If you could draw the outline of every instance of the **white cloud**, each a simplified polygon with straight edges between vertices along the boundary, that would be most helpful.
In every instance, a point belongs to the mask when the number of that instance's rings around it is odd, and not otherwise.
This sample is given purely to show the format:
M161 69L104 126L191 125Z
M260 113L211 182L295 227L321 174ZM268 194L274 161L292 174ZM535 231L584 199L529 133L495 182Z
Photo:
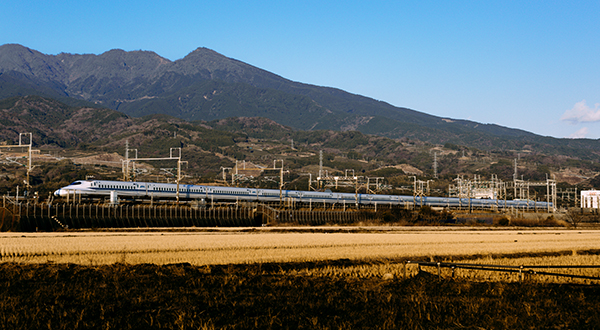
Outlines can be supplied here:
M583 127L574 133L569 136L569 138L586 138L586 137L588 134L588 129L587 127Z
M596 122L600 121L600 103L596 103L594 109L592 109L587 105L585 99L580 102L576 103L572 109L568 110L562 115L561 120L570 122L574 124L585 122Z

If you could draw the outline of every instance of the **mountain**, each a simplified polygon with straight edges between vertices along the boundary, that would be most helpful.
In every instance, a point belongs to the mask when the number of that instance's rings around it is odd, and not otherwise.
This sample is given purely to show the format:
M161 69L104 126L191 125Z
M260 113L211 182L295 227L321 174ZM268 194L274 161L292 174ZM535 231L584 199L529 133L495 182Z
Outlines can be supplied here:
M199 120L209 121L231 117L263 117L300 130L329 129L343 131L353 130L393 138L407 138L441 144L448 143L475 147L485 150L511 150L527 152L560 153L587 159L600 158L600 140L581 139L577 140L543 137L521 130L463 120L438 117L336 89L295 82L205 48L198 48L180 60L171 61L149 51L126 51L115 49L99 55L83 54L69 54L47 55L17 44L0 45L0 98L35 94L53 98L70 105L105 107L136 117L154 114L164 114L190 121Z

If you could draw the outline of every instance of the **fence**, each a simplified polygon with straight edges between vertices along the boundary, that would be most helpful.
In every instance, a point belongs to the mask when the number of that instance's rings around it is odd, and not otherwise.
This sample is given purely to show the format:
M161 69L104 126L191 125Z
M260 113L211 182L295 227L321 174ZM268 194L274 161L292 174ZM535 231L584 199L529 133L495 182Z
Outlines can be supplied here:
M350 211L313 210L277 209L269 208L268 217L268 223L279 223L305 225L315 225L336 224L341 225L355 223L361 221L374 219L377 215L373 212L365 211L358 211L354 210Z
M106 228L167 227L234 227L257 226L280 223L307 225L338 224L348 224L372 218L376 215L371 212L365 211L355 211L277 209L267 205L254 203L228 204L194 205L190 204L174 205L129 205L77 204L73 203L55 204L21 203L12 203L8 206L0 209L0 225L2 231L34 231L41 230L48 231L62 229Z
M437 268L437 276L441 281L442 275L442 268L449 268L451 271L451 276L454 278L456 270L463 269L481 271L503 272L508 273L517 273L519 281L523 281L527 275L527 277L531 278L535 275L542 275L560 277L575 279L600 280L600 277L596 276L579 275L544 271L540 271L540 269L600 269L600 265L524 265L516 266L504 265L482 264L458 263L434 262L421 262L409 261L404 264L404 276L406 279L406 264L417 264L421 272L421 267L433 267Z
M18 231L52 230L58 229L109 228L162 227L221 227L258 226L262 225L262 218L257 217L255 205L242 206L227 205L209 208L203 207L192 207L185 205L122 205L115 206L92 204L16 204L13 212L18 218Z

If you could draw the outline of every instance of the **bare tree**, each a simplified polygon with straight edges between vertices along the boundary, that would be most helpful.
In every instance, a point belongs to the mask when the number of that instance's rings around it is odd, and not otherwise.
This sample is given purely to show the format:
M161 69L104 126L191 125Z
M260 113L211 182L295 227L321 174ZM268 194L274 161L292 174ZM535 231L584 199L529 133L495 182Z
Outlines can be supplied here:
M577 228L578 225L582 222L583 218L583 216L582 209L576 208L569 208L565 215L568 220L572 223L573 227Z

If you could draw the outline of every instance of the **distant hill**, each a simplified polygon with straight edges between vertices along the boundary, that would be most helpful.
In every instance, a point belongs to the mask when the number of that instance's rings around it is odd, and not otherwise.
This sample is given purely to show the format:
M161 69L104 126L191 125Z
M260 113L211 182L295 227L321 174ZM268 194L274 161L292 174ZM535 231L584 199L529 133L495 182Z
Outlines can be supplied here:
M33 132L33 142L36 147L48 147L75 148L82 143L88 143L109 138L115 133L120 133L125 129L135 125L135 121L125 114L109 109L101 109L85 107L73 107L52 99L34 96L8 98L0 101L0 140L18 142L19 133Z
M17 143L20 133L33 132L34 147L58 155L79 155L92 156L117 153L123 156L126 144L142 157L167 157L171 148L182 148L183 156L187 163L186 174L197 179L213 180L221 175L221 168L232 168L238 160L270 167L274 160L284 160L285 168L290 170L290 180L309 181L302 173L318 173L319 152L324 151L323 164L332 173L342 173L349 169L362 174L386 178L397 186L411 185L406 169L425 177L432 178L434 152L437 156L438 189L444 189L459 175L470 176L475 174L488 178L495 175L502 180L512 180L515 154L511 151L484 151L450 143L441 146L410 139L394 139L352 131L343 132L328 130L300 131L280 124L270 119L257 117L238 117L208 121L189 121L161 114L157 114L136 118L111 109L82 106L70 106L50 98L32 95L7 98L0 101L0 142ZM518 173L528 180L543 181L547 175L555 174L560 182L582 183L600 173L600 162L580 160L573 156L524 153L520 156ZM567 149L573 152L585 152L585 149ZM166 163L157 167L169 167L174 165ZM36 175L45 177L45 170Z
M228 58L209 49L199 48L178 61L170 61L153 52L112 50L99 55L79 55L69 54L47 55L17 44L0 45L0 99L34 94L53 98L70 105L93 107L106 107L136 118L160 113L190 121L199 120L209 121L231 117L264 117L299 130L328 129L342 131L356 131L393 138L408 138L438 144L448 143L473 147L485 150L512 150L516 152L559 154L586 159L600 159L600 140L578 139L560 139L539 136L526 131L469 121L438 117L350 93L334 88L298 83L234 59Z

